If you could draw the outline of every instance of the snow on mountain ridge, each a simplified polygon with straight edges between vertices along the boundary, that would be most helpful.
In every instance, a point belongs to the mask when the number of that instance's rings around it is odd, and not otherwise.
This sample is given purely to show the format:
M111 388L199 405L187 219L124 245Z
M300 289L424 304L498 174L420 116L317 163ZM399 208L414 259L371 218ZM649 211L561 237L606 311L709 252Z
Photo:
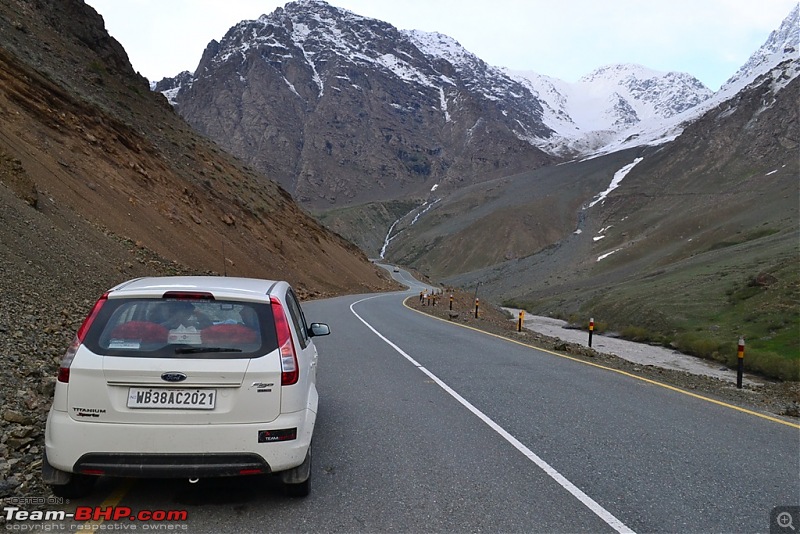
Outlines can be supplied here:
M689 74L660 72L637 64L616 64L600 67L573 83L531 72L507 71L509 75L525 84L543 103L545 124L556 132L556 136L539 142L540 147L553 153L566 155L592 153L629 136L626 132L641 124L662 121L693 107L711 96L711 91Z
M345 61L386 70L405 81L420 84L438 91L442 84L455 85L454 81L445 76L419 68L411 50L402 50L408 47L408 41L401 38L405 35L388 23L358 15L347 10L332 6L321 0L299 0L260 17L255 21L243 21L232 27L222 40L220 50L212 61L217 64L224 63L237 54L241 54L244 62L245 54L251 46L261 46L285 49L284 59L298 55L313 69L320 96L324 93L325 76L317 71L318 63L336 56ZM387 35L398 46L391 53L383 51L373 44L385 40ZM287 41L291 43L291 48L284 45Z
M758 76L766 73L788 55L797 58L800 38L798 6L742 68L715 94L694 77L685 73L656 71L640 65L628 64L607 65L594 70L573 84L537 73L512 71L491 66L461 46L455 39L441 33L397 29L389 23L361 16L319 0L298 0L254 21L242 21L228 31L220 43L212 42L207 50L214 65L240 58L245 67L250 50L256 48L264 61L281 63L282 59L296 57L309 66L320 97L324 94L327 74L341 79L341 74L325 69L325 63L334 60L388 72L404 82L418 85L423 92L434 92L443 121L451 122L461 89L477 93L497 107L508 126L518 138L554 154L568 155L585 154L617 145L627 138L634 144L642 131L649 131L648 140L660 126L664 140L674 138L677 123L687 120L689 110L709 109L710 102L731 96ZM298 98L313 98L289 82L284 72L284 80ZM177 89L170 87L167 96L174 103ZM441 60L450 63L458 76L448 68L441 69ZM179 83L190 85L191 79Z
M542 104L524 83L510 75L503 69L489 65L477 56L464 48L453 38L437 32L426 32L418 30L403 30L402 32L416 47L434 63L441 60L449 62L458 73L460 79L468 89L479 92L485 99L494 102L503 109L502 114L506 117L513 113L511 120L513 124L511 128L517 138L540 148L545 139L549 138L552 132L542 120L543 114Z
M668 118L694 106L711 96L712 92L690 74L656 71L636 64L619 64L601 67L586 75L573 84L525 72L511 71L519 79L523 79L555 109L559 110L571 118L581 131L616 130L651 118ZM547 95L556 96L555 100L550 99Z
M784 20L779 28L771 33L766 41L730 79L725 82L720 90L727 89L740 89L758 76L765 73L786 58L798 59L800 52L800 3L798 3Z
M477 56L475 56L462 47L456 40L444 34L437 32L427 32L419 30L401 30L401 32L414 42L417 47L425 54L432 57L439 57L448 60L457 68L471 62L478 60Z

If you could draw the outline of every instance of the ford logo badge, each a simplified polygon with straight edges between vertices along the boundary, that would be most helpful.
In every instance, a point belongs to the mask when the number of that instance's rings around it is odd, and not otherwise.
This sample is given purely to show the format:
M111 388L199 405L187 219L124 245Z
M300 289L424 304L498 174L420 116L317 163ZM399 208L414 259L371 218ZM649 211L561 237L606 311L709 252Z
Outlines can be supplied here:
M180 382L186 380L187 376L185 374L178 372L169 372L161 375L162 380L169 382Z

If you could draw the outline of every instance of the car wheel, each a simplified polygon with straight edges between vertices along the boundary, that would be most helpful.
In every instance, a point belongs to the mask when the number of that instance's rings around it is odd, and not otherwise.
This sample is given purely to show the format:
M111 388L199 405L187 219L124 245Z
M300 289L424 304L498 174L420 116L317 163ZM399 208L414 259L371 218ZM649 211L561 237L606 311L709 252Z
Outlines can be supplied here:
M65 498L80 498L88 496L91 492L96 481L97 477L93 476L72 473L70 480L67 484L50 486L52 491L55 496Z
M311 488L311 476L304 482L297 484L285 484L284 486L286 495L293 498L301 498L306 497L310 494Z
M287 496L294 498L299 498L306 497L310 494L311 488L311 480L312 448L310 444L309 446L306 457L301 465L282 474L282 479L284 483L284 490ZM304 479L298 482L297 479Z

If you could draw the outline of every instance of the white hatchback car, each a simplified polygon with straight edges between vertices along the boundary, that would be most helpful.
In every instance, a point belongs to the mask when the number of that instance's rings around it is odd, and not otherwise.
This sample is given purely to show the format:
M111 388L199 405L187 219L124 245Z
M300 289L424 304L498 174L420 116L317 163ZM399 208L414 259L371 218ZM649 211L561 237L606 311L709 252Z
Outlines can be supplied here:
M316 384L317 352L312 337L330 334L327 324L307 324L297 297L286 282L224 277L166 277L134 279L112 288L97 301L63 358L46 427L43 479L59 497L76 497L88 494L98 476L174 478L197 478L279 473L289 495L302 496L309 494L311 481L311 444L318 404Z

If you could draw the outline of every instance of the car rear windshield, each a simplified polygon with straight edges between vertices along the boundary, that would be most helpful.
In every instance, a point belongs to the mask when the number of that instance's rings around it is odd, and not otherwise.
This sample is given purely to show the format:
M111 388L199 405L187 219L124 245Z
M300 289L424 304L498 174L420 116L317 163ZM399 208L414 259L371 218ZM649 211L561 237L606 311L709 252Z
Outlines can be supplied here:
M126 357L179 358L209 358L216 359L249 358L265 355L277 349L278 345L271 307L267 303L209 300L140 299L109 299L103 306L87 334L84 343L93 352L104 355Z

